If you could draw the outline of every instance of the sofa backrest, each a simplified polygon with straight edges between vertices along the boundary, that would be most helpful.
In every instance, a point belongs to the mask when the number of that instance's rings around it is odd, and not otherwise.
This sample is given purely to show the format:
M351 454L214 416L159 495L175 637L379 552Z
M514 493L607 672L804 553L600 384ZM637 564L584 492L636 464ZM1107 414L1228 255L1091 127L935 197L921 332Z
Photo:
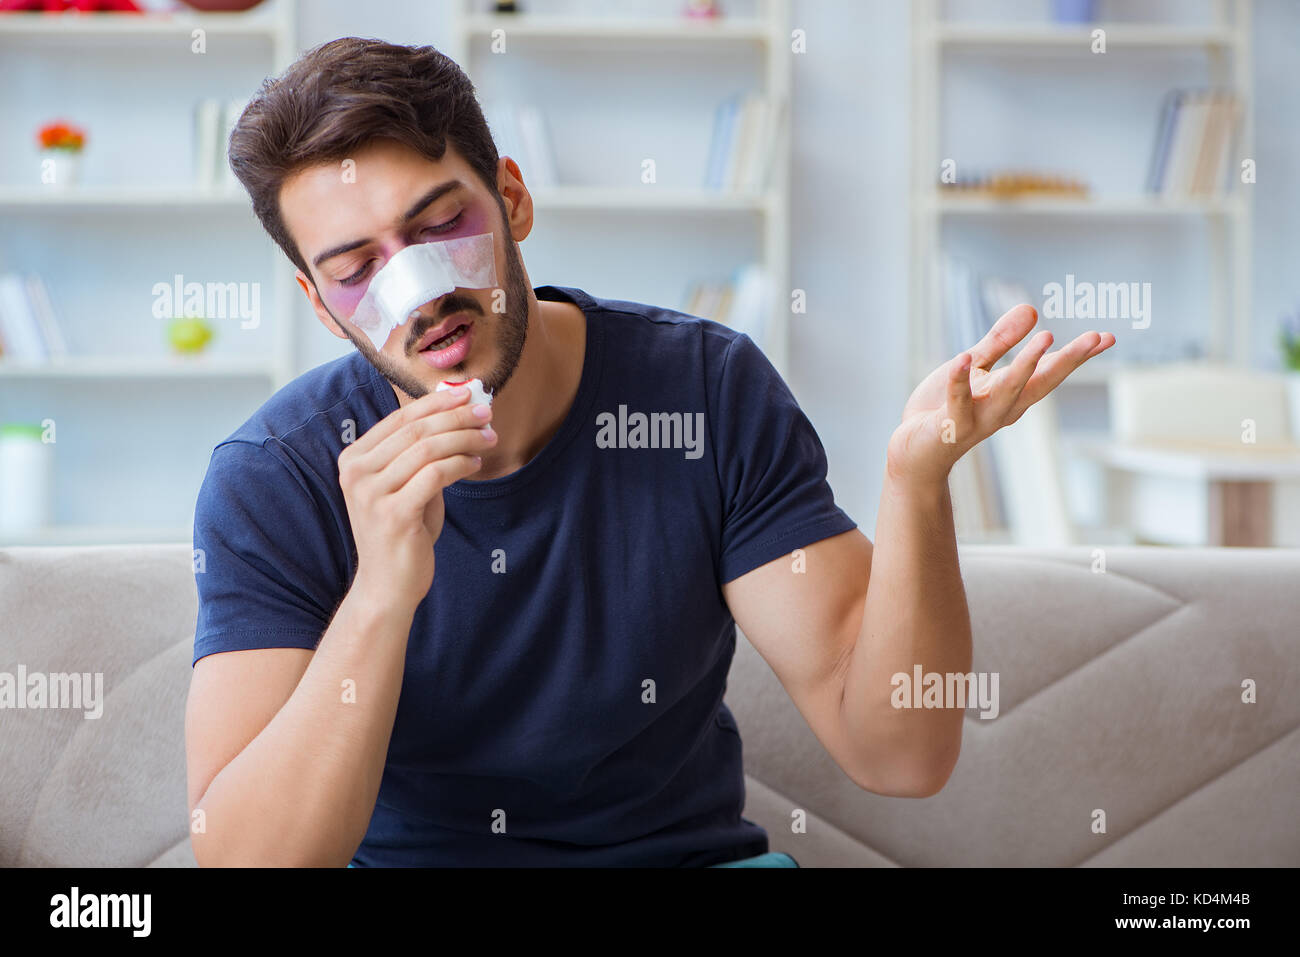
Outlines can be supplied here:
M826 755L762 658L740 637L725 697L742 731L748 782L745 816L767 827L773 849L791 853L801 865L1296 865L1300 859L1300 570L1300 550L1107 547L1104 573L1096 571L1092 550L963 546L961 560L975 636L974 670L999 673L999 716L989 721L968 710L961 759L943 792L924 800L886 798L859 790ZM0 866L192 866L185 793L184 717L197 606L189 545L0 549L0 672L103 674L102 716L86 718L83 710L0 710ZM1257 683L1257 703L1242 703L1242 682ZM1106 832L1094 833L1095 810L1106 812ZM806 833L791 832L798 811L808 820Z
M747 641L738 641L726 697L743 735L749 788L745 816L767 828L772 849L789 853L803 866L1294 866L1300 863L1300 588L1300 550L1134 546L1035 550L1005 546L963 546L959 551L974 633L973 671L999 674L999 714L990 720L967 708L960 759L944 789L926 799L888 798L859 790L823 751L767 665ZM1248 680L1256 689L1255 704L1242 701ZM802 812L808 821L804 834L791 831Z

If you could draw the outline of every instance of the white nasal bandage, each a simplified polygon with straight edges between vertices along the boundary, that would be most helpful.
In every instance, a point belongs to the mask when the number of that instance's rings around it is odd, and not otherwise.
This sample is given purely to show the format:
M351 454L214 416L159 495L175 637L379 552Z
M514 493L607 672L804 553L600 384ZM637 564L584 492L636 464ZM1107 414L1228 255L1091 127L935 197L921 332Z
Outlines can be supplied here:
M436 386L435 391L445 391L462 385L470 388L470 405L481 404L491 405L492 399L492 394L486 391L481 380L477 377L469 380L454 382L444 380Z
M459 288L492 288L496 286L493 234L489 233L438 242L414 244L401 249L375 274L350 320L366 334L377 350L382 349L392 329L405 323L416 309Z

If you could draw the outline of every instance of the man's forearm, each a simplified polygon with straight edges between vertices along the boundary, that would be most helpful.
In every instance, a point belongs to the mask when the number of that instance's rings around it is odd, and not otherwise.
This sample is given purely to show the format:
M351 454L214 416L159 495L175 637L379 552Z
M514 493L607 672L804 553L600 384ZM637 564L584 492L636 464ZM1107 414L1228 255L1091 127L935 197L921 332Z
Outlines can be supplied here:
M959 568L950 494L946 480L940 485L912 483L887 471L878 514L870 575L861 629L845 672L841 717L850 738L861 752L859 783L873 791L904 796L926 796L942 786L958 759L963 711L959 708L895 708L890 701L895 689L892 676L902 672L911 681L916 665L925 673L968 673L972 654L969 613Z
M294 692L264 729L217 774L196 806L204 812L205 832L191 837L199 864L223 866L345 866L361 842L375 807L399 698L412 614L376 592L365 592L355 583L336 612Z

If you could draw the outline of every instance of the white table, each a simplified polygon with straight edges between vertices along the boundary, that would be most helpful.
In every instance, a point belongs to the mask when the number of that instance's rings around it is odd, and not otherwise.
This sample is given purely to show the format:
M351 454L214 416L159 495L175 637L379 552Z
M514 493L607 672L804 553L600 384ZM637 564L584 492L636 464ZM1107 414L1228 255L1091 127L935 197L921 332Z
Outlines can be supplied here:
M1279 481L1300 480L1300 443L1241 443L1180 440L1145 440L1137 442L1081 438L1068 444L1073 451L1112 469L1136 475L1204 481L1209 488L1207 537L1210 545L1239 546L1267 546L1272 544L1273 520L1272 510L1273 484Z

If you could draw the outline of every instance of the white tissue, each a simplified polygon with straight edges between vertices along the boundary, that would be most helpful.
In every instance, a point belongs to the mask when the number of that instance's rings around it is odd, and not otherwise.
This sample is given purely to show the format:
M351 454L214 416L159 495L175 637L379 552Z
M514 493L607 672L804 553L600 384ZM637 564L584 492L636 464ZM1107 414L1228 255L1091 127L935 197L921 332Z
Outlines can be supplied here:
M467 381L457 382L441 381L434 391L444 391L460 385L465 385L471 390L469 405L482 404L492 405L492 394L485 389L480 378L474 378Z

